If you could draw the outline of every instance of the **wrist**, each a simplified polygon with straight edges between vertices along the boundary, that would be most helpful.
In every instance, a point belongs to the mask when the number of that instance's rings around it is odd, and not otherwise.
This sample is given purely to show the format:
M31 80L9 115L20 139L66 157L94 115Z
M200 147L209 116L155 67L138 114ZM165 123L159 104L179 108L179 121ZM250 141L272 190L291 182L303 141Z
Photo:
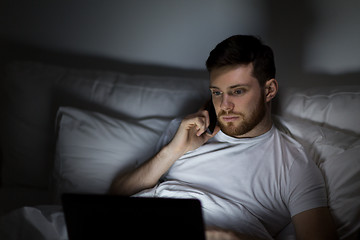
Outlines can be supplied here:
M187 152L185 148L180 146L177 146L171 142L163 148L163 150L164 154L165 154L171 158L174 158L172 159L176 160L182 156Z

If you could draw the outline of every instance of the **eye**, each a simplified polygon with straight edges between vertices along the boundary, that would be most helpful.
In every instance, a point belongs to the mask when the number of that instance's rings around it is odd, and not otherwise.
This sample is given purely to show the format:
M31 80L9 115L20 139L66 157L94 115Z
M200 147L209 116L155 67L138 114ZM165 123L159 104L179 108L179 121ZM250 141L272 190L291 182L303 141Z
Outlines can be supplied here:
M213 90L211 90L211 94L214 96L219 96L223 93L221 91Z
M242 89L237 89L233 91L234 96L235 95L239 95L244 93L244 90Z

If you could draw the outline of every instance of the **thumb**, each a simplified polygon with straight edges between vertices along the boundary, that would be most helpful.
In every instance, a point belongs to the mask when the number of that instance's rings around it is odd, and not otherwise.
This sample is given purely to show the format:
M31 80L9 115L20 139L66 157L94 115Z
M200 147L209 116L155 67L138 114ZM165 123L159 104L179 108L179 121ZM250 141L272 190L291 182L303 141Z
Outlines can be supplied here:
M217 125L216 125L212 135L210 136L213 137L221 130L219 126Z
M211 138L215 136L220 130L220 128L217 124L217 127L216 125L212 134L207 133L207 131L205 134L206 138L206 142L207 141Z

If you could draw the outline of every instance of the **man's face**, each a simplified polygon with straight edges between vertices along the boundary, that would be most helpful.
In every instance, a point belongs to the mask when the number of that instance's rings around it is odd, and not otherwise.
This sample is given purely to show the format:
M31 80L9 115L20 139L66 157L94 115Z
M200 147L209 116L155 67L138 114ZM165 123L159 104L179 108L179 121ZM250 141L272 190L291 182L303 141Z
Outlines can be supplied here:
M217 115L219 125L222 131L229 136L238 137L253 137L258 135L262 131L262 127L267 108L264 97L264 92L260 86L257 79L252 75L253 67L252 63L247 65L241 65L233 67L226 67L213 70L210 74L210 89L212 93L212 99Z

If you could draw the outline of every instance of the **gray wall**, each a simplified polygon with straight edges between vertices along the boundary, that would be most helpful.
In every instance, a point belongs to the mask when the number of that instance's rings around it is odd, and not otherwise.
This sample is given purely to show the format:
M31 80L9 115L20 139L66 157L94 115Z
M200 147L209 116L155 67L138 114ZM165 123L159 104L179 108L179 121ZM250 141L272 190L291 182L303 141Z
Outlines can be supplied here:
M2 0L0 4L0 40L20 42L49 49L107 58L137 64L147 64L204 71L204 63L210 50L220 41L233 34L253 34L261 36L275 51L278 70L278 80L284 85L297 85L301 86L329 84L353 84L358 83L360 68L360 14L360 0L306 0L302 1L268 0L153 0L149 1L135 0L130 1L60 0L38 0L34 1L22 0Z

